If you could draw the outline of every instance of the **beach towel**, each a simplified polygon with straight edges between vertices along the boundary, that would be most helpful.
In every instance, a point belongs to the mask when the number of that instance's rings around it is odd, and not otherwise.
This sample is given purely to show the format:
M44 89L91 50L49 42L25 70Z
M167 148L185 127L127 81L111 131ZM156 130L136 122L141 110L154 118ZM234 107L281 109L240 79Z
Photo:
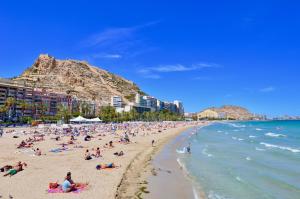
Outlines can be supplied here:
M78 184L76 186L76 190L75 190L70 193L80 193L85 190L87 189L88 185L83 183ZM60 185L56 188L53 187L48 189L47 192L50 193L64 193L64 191L62 189L61 185Z
M52 149L48 152L59 153L65 151L69 151L72 149L64 148L55 148L57 149Z

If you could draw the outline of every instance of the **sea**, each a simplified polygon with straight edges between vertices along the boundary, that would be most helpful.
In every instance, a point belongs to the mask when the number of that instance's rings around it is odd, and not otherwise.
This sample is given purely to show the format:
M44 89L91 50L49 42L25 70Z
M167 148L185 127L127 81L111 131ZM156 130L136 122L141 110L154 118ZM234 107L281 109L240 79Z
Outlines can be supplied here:
M208 199L300 199L300 121L251 121L247 122L217 122L202 128L191 129L184 143L177 148L177 161L183 169L192 180L195 187L200 187ZM186 147L190 145L191 151L191 155L187 152Z

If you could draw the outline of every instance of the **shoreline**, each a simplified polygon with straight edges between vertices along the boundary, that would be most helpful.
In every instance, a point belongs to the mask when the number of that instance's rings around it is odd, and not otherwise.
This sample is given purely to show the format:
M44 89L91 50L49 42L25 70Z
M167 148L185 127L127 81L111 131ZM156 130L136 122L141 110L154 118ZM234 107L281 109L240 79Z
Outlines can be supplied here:
M153 165L158 169L159 175L155 176L150 176L149 179L150 184L149 187L150 193L146 199L159 198L157 197L163 195L162 199L163 198L170 198L179 199L184 198L203 199L207 199L204 192L199 184L194 182L193 178L186 169L184 164L180 160L180 154L176 151L188 145L188 139L195 133L194 130L209 125L209 124L200 126L195 126L195 128L187 130L170 141L159 154L156 155L153 161ZM189 155L188 153L184 155Z
M202 127L207 125L210 123L204 123L200 125L192 125L184 127L180 127L175 129L171 129L171 131L176 131L158 141L155 146L148 149L137 154L133 159L126 169L120 182L117 189L115 197L116 199L131 198L134 196L137 198L147 198L151 199L152 195L152 187L149 186L149 180L151 177L156 178L159 170L155 169L155 165L154 162L158 155L172 142L179 136L189 129L196 127ZM185 182L181 184L185 187L185 194L189 196L195 196L195 190L191 187L192 182L185 176L183 172L180 168L177 162L172 167L172 171L176 173L180 173L180 179ZM162 198L166 198L163 193L156 189L158 191L162 194ZM191 190L187 191L188 187L192 188ZM151 191L149 191L149 187L151 189ZM200 194L202 199L202 194Z

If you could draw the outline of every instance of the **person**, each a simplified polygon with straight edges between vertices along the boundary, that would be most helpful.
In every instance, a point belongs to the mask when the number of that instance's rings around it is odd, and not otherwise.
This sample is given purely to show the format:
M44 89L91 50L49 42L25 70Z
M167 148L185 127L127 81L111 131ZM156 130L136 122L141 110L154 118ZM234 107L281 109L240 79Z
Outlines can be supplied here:
M37 156L41 156L42 154L41 150L38 148L35 150L35 155Z
M99 147L97 147L95 155L96 159L97 158L101 157L101 152Z
M109 143L109 147L111 148L115 147L113 145L113 141L110 141Z
M125 141L129 143L130 141L129 137L126 131L125 134Z
M90 135L86 135L88 136L85 136L84 141L91 141L91 137L92 138Z
M65 178L65 179L62 185L62 190L66 193L71 192L75 190L76 190L76 189L75 185L76 186L71 177L71 172L68 172L66 177Z
M119 166L117 166L113 163L108 163L110 164L100 164L96 166L97 171L98 170L110 168L119 168Z
M85 160L91 160L92 158L90 154L88 149L87 148L85 155Z
M4 177L8 176L12 176L23 170L23 166L27 167L26 166L28 165L24 162L25 163L21 163L21 161L19 161L16 166L15 166L11 169L5 174L3 175Z
M4 132L3 131L2 127L0 127L0 137L2 137Z
M152 140L152 147L154 147L155 140Z
M191 150L190 143L188 147L187 145L187 149L186 147L188 153L191 154Z

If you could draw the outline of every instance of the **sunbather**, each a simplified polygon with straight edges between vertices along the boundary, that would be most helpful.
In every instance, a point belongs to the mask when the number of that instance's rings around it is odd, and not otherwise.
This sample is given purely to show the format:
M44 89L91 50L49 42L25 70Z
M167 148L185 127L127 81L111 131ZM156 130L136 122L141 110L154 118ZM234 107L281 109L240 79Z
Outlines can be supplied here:
M27 164L25 162L23 163L20 162L22 161L18 162L18 164L10 169L5 175L4 173L4 177L8 176L12 176L23 170L23 166L25 166L26 168Z
M71 172L68 172L62 185L62 190L66 193L73 191L77 190L76 189L76 185L73 181L71 177Z
M87 148L85 155L85 160L91 160L92 158L90 153L88 149Z
M98 170L110 168L118 168L121 166L117 166L113 163L108 163L110 164L100 164L96 166L97 171Z

